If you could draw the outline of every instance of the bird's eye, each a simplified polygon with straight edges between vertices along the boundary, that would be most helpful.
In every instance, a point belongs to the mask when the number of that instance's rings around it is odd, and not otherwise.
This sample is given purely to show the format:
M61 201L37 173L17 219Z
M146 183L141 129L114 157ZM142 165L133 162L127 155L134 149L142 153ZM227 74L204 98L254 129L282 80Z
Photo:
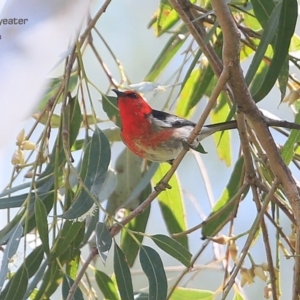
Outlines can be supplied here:
M130 96L130 98L136 99L137 98L137 94L136 93L132 93L128 96Z

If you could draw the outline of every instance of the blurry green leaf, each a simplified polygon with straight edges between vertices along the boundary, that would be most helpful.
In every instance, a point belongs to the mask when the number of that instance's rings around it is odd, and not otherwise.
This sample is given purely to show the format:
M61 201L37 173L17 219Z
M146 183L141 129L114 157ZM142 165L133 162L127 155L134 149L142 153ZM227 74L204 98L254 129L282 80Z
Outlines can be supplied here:
M113 300L117 300L121 299L119 298L118 293L113 281L112 281L110 277L103 272L99 271L100 270L95 270L95 277L97 284L101 291L105 299Z
M137 243L136 238L140 244L145 236L136 234L134 240L125 228L121 233L121 247L126 257L128 265L132 267L138 253L140 245ZM132 231L136 232L140 232L144 233L147 225L150 212L151 206L148 206L142 213L138 215L126 225L126 228ZM149 184L144 190L139 197L142 202L151 192L151 187Z
M20 239L23 233L23 229L21 225L19 224L14 227L12 231L13 233L10 238L4 250L1 264L0 273L0 291L2 290L4 282L5 282L7 274L8 274L8 265L12 258L16 253L20 242Z
M157 252L153 249L147 246L141 246L140 251L140 262L143 270L148 279L149 283L149 299L154 300L159 300L166 299L168 287L167 280L163 264L161 259Z
M50 124L51 128L56 128L60 127L61 121L61 116L53 113L50 117L51 119ZM38 120L40 124L45 125L48 123L48 118L49 118L48 114L45 114L42 116L38 113L31 116L36 120Z
M192 300L211 300L215 299L214 295L215 293L211 291L205 290L199 290L187 288L179 287L177 287L173 292L170 298L168 299L173 300L183 300L187 299Z
M295 151L295 147L296 143L300 141L300 131L295 129L293 130L291 130L291 132L289 136L282 149L281 153L283 160L287 166L288 165L289 165L294 155ZM300 124L300 113L298 112L295 118L295 123Z
M277 33L276 37L276 41L274 43L274 54L265 77L261 84L261 88L253 94L253 98L256 102L264 98L269 92L274 85L281 71L283 66L286 62L286 58L288 54L290 42L295 29L298 13L298 6L296 0L281 0L283 1L276 5L282 5Z
M102 259L102 262L105 264L107 257L107 255L103 252L106 252L110 250L112 242L112 238L109 231L108 231L107 227L104 223L98 222L96 226L96 232L95 230L96 236L96 241L98 252Z
M240 290L235 290L235 294L233 300L245 300L246 298L238 291Z
M281 93L281 97L280 102L282 102L286 94L286 90L288 85L289 75L289 60L287 56L286 59L286 60L282 68L278 77L278 81L279 87Z
M186 223L186 215L184 207L184 201L181 193L181 189L176 175L174 175L169 182L172 188L166 190L158 195L158 199L165 223L170 234L182 232L187 230ZM158 169L153 178L154 182L158 183L160 181L170 168L168 164L160 164ZM187 236L182 236L178 240L184 247L188 249L188 241Z
M106 177L107 172L111 154L110 149L110 145L106 137L98 127L96 127L93 135L84 152L83 160L81 166L80 176L83 182L93 195L97 196L99 193ZM78 191L75 196L74 202L73 203L67 212L62 215L63 218L70 219L76 219L80 217L86 213L92 208L95 203L86 190L81 187L79 187Z
M145 81L147 81L154 82L161 73L164 70L171 60L179 50L186 40L188 35L187 34L187 30L184 26L180 26L182 27L178 30L180 33L173 34L161 52L158 56L157 60L154 63L149 72L146 76Z
M56 78L52 79L49 85L49 87L42 99L39 103L38 107L39 111L42 111L48 103L49 100L56 95L57 92L59 87L61 86L61 83L63 80L62 76L61 78ZM69 80L68 91L72 92L75 88L77 85L78 80L78 76L77 72L75 72L70 76Z
M168 0L160 0L159 10L158 11L156 23L156 34L158 37L160 36L175 25L178 21L179 17L177 13L170 4Z
M130 271L124 254L117 244L115 242L114 253L114 270L119 291L121 299L132 300L134 299L132 281Z
M141 169L142 159L134 154L126 147L121 153L117 159L114 168L117 174L117 184L115 189L113 193L109 196L107 205L106 209L109 215L114 215L117 210L121 208L133 209L139 205L139 200L138 195L131 197L130 202L125 201L130 197L142 178Z
M110 120L114 123L119 127L121 127L121 123L119 115L119 112L117 104L117 97L109 96L102 94L102 105L103 109L106 113Z
M183 246L175 240L165 235L158 234L150 237L155 243L158 247L159 247L164 251L179 261L188 268L191 267L191 261L192 255L188 250L188 249Z
M227 222L231 220L234 214L239 203L240 199L236 199L232 200L241 186L243 181L244 167L244 158L240 157L236 163L231 175L230 179L226 187L223 191L221 196L214 206L210 214L207 219L203 224L202 231L202 237L211 237L216 235Z
M219 158L225 162L227 166L231 166L231 145L230 140L231 134L229 130L224 130L226 131L221 131L217 132L213 135L216 146L217 151ZM212 123L220 123L226 121L229 115L230 111L230 109L227 103L227 100L223 93L221 93L218 99L218 103L216 108L212 110L210 115L211 117Z
M63 277L62 288L62 295L63 299L67 299L69 292L74 282L74 280L70 277L68 275L64 275ZM72 299L73 300L84 300L84 298L81 290L80 287L77 287Z
M11 283L7 292L5 299L14 300L18 300L22 299L26 291L28 283L28 274L25 266L24 265L19 269L21 270L14 275L16 276L13 276Z
M80 247L83 247L89 240L91 236L94 232L96 228L96 224L98 223L99 219L99 210L96 210L96 211L93 215L86 219L85 223L86 223L84 236L82 241Z
M74 258L66 263L66 275L67 275L74 280L75 280L76 277L80 266L81 266L80 253L78 252L79 255L74 256ZM73 244L74 246L74 243Z
M35 216L36 223L38 232L44 248L45 254L46 252L48 256L50 252L49 245L48 227L47 212L45 206L38 196L37 196L35 200L34 208Z

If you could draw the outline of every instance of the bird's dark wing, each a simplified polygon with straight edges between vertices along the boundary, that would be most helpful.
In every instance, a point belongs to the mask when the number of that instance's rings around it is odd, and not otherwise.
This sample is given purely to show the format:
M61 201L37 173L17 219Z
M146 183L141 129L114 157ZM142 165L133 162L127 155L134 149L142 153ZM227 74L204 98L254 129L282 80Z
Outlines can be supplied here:
M153 110L152 113L152 121L156 123L155 124L161 127L168 127L179 128L185 126L190 126L194 127L195 125L196 124L192 122L183 118L161 111L155 110Z

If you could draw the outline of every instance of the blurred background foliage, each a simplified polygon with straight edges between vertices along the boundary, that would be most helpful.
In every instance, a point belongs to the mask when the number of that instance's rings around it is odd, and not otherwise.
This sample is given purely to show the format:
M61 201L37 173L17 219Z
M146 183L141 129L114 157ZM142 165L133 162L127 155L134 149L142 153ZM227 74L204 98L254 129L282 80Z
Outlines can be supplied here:
M155 184L160 181L169 169L168 165L145 162L123 146L119 134L120 121L115 97L110 95L111 88L134 89L143 94L157 108L172 112L182 117L197 119L218 81L206 58L175 10L167 0L160 0L146 24L135 26L135 19L121 19L122 9L109 4L106 15L98 15L100 3L94 3L91 9L91 18L97 24L87 23L73 51L59 70L60 75L52 79L33 116L33 121L16 136L16 146L11 159L11 171L7 173L7 185L0 194L0 208L6 211L7 222L0 232L2 259L0 271L0 299L117 299L222 299L222 291L243 249L247 238L251 238L251 247L228 297L237 300L253 294L272 298L270 282L274 273L279 274L293 251L293 225L295 221L289 204L279 185L264 215L267 231L271 238L267 242L259 226L254 227L259 211L252 200L254 198L246 179L243 156L236 133L226 132L214 134L214 142L203 146L209 154L189 153L170 182L172 189L163 191L152 204L122 228L121 233L113 237L109 230L147 198ZM245 73L245 80L257 104L266 102L270 110L285 105L293 121L299 123L300 84L296 74L299 69L299 38L296 33L297 2L290 0L242 1L234 0L227 2L241 33L241 60ZM218 56L222 56L222 33L209 0L189 1L199 17L194 20L203 24L206 30L206 42L211 44ZM254 133L249 129L250 148L260 183L257 196L262 206L274 179L267 158ZM299 173L299 131L277 128L273 132L285 162L290 165L296 178ZM234 119L236 110L223 91L210 115L209 124ZM162 46L137 44L132 48L132 39L139 40L138 34L150 34L157 38ZM150 49L155 57L150 68L134 64L136 50L141 52L147 67ZM146 74L128 76L127 67L130 63ZM272 250L274 267L271 272L266 252L269 246ZM206 170L203 160L213 160L214 174ZM132 35L123 34L122 22L131 24ZM123 61L118 55L131 50L129 59ZM291 294L291 285L282 291L286 300ZM292 278L292 262L284 276ZM277 295L281 293L282 283L276 280ZM189 184L200 193L196 197L189 188ZM131 1L132 10L137 13L136 1ZM150 218L156 223L151 230ZM210 256L201 259L206 251ZM247 224L238 225L245 219ZM106 17L112 22L102 21Z

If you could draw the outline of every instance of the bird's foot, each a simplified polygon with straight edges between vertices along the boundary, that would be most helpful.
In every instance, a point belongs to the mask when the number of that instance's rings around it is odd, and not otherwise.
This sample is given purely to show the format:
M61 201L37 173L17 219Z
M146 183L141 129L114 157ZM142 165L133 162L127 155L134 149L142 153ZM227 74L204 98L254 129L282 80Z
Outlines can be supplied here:
M159 192L163 191L167 189L171 189L172 188L171 185L168 184L168 183L161 181L159 182L158 182L154 188L155 191Z

